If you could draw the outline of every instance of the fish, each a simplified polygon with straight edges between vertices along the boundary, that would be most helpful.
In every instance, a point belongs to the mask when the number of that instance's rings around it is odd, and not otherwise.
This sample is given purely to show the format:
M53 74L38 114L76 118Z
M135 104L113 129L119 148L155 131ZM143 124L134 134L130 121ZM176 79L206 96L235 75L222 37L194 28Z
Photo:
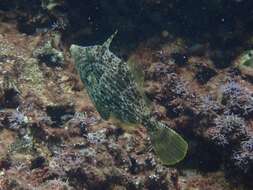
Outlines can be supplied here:
M234 64L235 63L234 65L238 68L241 73L241 74L250 79L253 79L253 50L248 50L244 52L235 60Z
M80 78L83 83L88 94L102 119L107 120L112 116L123 122L143 125L147 130L151 144L155 153L163 165L173 165L184 159L187 153L188 145L186 141L176 132L165 124L157 120L152 116L150 107L148 105L140 86L137 81L133 71L127 62L117 57L114 53L110 51L110 46L117 32L116 30L102 45L83 46L72 44L70 47L70 54L74 61L75 67L79 74Z

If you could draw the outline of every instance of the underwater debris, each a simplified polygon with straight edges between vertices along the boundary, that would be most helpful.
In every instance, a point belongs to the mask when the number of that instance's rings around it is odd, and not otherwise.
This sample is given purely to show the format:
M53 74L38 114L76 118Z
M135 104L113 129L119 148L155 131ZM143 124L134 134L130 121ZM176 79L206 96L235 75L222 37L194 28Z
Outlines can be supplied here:
M114 33L103 45L99 45L84 47L72 45L70 49L71 53L74 58L76 67L80 75L80 77L98 111L103 119L108 119L112 115L113 115L125 122L136 123L142 123L148 130L154 149L161 161L165 164L172 165L182 160L185 156L188 148L187 144L182 137L181 137L174 131L163 124L158 122L152 117L149 109L144 99L142 92L137 85L135 78L128 65L112 53L109 49L111 43L116 33Z

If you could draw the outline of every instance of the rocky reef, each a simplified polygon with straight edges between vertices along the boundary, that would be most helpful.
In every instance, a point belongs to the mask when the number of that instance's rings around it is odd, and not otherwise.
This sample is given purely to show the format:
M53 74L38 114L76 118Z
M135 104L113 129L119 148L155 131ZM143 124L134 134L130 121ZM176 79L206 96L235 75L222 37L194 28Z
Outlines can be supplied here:
M93 1L88 4L82 1L54 0L29 1L24 0L1 0L0 8L0 190L65 189L77 190L88 189L115 189L206 190L243 190L252 189L253 157L253 96L252 73L252 27L253 19L249 9L252 3L246 0L201 2L197 4L189 0L185 1L142 0L137 2L127 1ZM78 76L69 52L70 45L74 43L85 45L101 43L116 29L120 31L112 45L112 51L121 58L134 64L140 74L144 89L143 90L152 110L152 115L160 121L170 126L184 137L189 143L188 155L184 161L175 166L167 167L160 163L151 147L146 130L143 126L131 126L114 119L105 121L101 118L90 100Z

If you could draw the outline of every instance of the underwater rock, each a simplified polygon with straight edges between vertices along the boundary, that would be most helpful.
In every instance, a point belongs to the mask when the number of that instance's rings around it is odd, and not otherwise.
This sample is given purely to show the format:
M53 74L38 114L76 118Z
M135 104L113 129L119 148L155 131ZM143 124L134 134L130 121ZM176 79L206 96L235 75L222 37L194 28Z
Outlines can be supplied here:
M153 175L148 176L147 181L146 179L146 184L148 189L155 189L166 190L168 187L170 182L168 181L171 181L167 178L169 178L168 174L164 168L163 169L162 167L157 169L155 174Z
M41 62L46 64L47 66L52 67L62 67L64 64L64 56L63 52L60 51L54 47L53 46L53 40L49 40L46 42L40 47L36 49L33 53L33 55L39 59L40 61Z
M34 96L36 96L44 102L47 102L47 104L52 104L47 95L45 77L44 79L43 73L40 68L38 64L38 60L33 58L28 58L22 68L20 77L18 78L20 81L19 85L22 95L34 94ZM22 80L22 84L21 82Z
M12 144L10 148L10 152L12 153L14 157L16 156L20 156L17 154L14 153L20 153L24 155L21 157L25 159L29 157L28 154L33 154L36 150L34 142L34 139L30 131L28 129L23 135L22 137L20 134L20 137L16 139L15 143Z
M0 169L3 170L8 170L10 168L11 164L10 160L7 159L9 158L3 159L2 157L4 156L1 156L0 159Z
M220 102L218 102L215 98L210 95L205 95L207 96L200 97L199 114L202 115L203 115L208 118L210 116L215 116L215 117L223 112L223 108L224 109Z
M253 140L252 136L248 138L248 139L241 142L239 149L234 151L231 157L225 165L225 168L227 173L227 177L233 180L235 183L239 181L239 182L243 182L245 184L252 186L252 181L251 183L253 168ZM233 175L236 173L238 175Z
M174 59L176 65L177 64L179 66L183 66L187 65L188 61L188 56L186 54L176 53L172 53L171 56L172 59Z
M3 110L5 111L0 111L0 124L6 128L13 130L17 130L16 131L20 130L24 125L28 123L28 117L23 113L17 110Z
M211 57L216 68L219 69L224 69L230 66L231 65L232 57L231 53L228 51L217 50L212 52Z
M249 89L238 83L234 81L228 81L228 82L220 86L220 88L218 91L220 98L221 103L225 106L225 112L231 114L236 114L245 117L251 117L253 113L253 97L252 93Z
M174 64L172 64L168 65L161 62L156 62L152 64L148 69L146 73L145 78L148 80L158 80L163 77L174 72L175 69Z
M238 170L246 175L252 173L253 169L253 139L252 137L247 140L241 142L241 150L237 152L234 152L233 157L232 157L234 165Z
M0 94L0 107L9 108L17 108L19 106L20 102L20 98L19 94L16 90L12 89L8 89L10 90L4 90L4 92L2 96Z
M74 116L75 112L74 107L70 105L55 105L51 106L47 106L46 108L46 112L49 117L50 117L53 123L52 126L58 127L70 120Z
M50 180L46 182L38 189L41 190L50 190L48 189L52 190L50 189L61 190L74 190L74 188L70 186L68 182L67 181L63 181L59 179L52 179L54 180Z
M233 152L244 152L240 145L244 141L251 136L251 125L252 89L249 83L239 79L240 77L231 72L230 68L223 70L215 69L211 62L210 58L200 57L195 56L190 58L194 64L188 64L186 68L177 66L175 63L173 68L170 64L164 64L151 60L148 67L145 71L145 76L146 92L154 105L153 107L160 105L166 108L166 117L161 118L167 122L171 123L186 134L189 139L190 145L190 151L185 164L204 172L220 170L226 164L232 162ZM209 83L202 84L194 80L200 69L195 67L203 64L206 68L215 72ZM230 173L227 168L225 171L226 176L236 172L235 170ZM238 177L247 180L246 176L239 174ZM250 168L250 163L244 166ZM221 185L218 189L223 189ZM231 169L234 166L230 165ZM211 50L204 50L206 52ZM205 75L204 71L202 74Z
M10 78L10 72L9 74L8 72L3 74L3 78L0 82L0 109L1 107L6 108L17 108L19 105L21 100L20 95L20 93L15 83L17 82L13 80L15 79Z
M45 159L44 157L40 156L37 157L31 161L31 169L34 169L39 168L44 166L42 165L44 165L46 160Z
M240 143L243 139L247 137L247 132L245 122L243 119L237 116L233 115L225 115L221 116L218 116L214 121L214 127L209 129L208 132L211 137L212 141L217 145L223 147L227 147L227 146Z
M15 138L18 136L12 131L10 131L6 129L2 129L2 127L0 127L0 166L1 164L0 169L4 169L9 166L11 165L11 161L9 155L9 147L15 142Z
M197 67L197 71L196 76L195 76L197 80L200 84L204 84L206 83L213 77L218 73L213 69L207 66L202 65L198 65Z
M81 136L86 136L87 138L88 128L91 126L98 124L101 120L101 119L94 115L91 115L87 113L75 112L74 116L67 122L67 124L69 127L70 128L78 127Z
M166 77L162 78L161 83L161 91L156 95L155 99L162 105L166 108L168 117L176 118L181 116L185 114L187 112L192 112L191 108L193 108L190 104L195 100L193 93L192 95L191 93L187 87L187 82L183 80L180 76L175 73L170 73L172 74L167 74Z

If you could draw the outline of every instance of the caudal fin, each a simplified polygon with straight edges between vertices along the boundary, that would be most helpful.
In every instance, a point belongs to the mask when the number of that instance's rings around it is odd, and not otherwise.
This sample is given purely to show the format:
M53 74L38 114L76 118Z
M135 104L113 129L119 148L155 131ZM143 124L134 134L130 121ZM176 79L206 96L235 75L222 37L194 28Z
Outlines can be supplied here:
M173 130L167 127L163 124L159 122L154 121L151 125L149 129L150 129L149 132L152 144L155 151L157 155L164 165L172 165L177 163L181 161L186 155L188 149L188 145L186 141L177 133Z

